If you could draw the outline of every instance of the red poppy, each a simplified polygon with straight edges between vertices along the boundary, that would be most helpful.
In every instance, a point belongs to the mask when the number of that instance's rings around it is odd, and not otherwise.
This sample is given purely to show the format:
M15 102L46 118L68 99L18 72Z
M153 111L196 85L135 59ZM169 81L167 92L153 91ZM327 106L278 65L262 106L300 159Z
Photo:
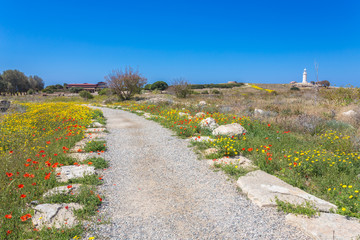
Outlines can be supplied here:
M20 217L21 220L24 221L25 221L32 217L30 214L26 214L26 215Z
M21 198L25 198L26 196L27 195L23 194L19 197Z
M54 156L55 156L59 155L55 153Z
M67 187L68 189L72 188L72 185L68 185Z
M20 187L20 189L24 187L24 185L23 184L19 184L18 187L19 189Z
M6 174L8 177L12 177L13 175L13 173L10 173L6 172Z
M43 178L46 180L48 180L50 177L51 173L47 173L45 177Z
M33 161L30 159L25 160L28 162L29 162Z
M250 152L253 151L253 148L248 148L249 153Z
M102 201L102 199L99 194L97 196L100 201Z
M30 164L24 164L25 168L26 167L30 166Z
M10 154L14 153L12 152L14 151L9 151Z
M34 186L37 184L35 182L31 184Z
M12 214L9 214L5 215L5 218L10 219L12 218Z
M9 230L7 231L7 235L11 234L12 232L13 231Z
M92 165L93 163L92 162L88 162L88 165Z

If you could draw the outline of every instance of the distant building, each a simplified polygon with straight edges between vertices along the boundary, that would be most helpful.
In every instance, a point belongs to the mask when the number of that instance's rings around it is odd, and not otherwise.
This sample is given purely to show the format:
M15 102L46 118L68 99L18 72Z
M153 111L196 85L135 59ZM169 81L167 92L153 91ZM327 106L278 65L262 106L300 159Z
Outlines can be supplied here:
M107 84L104 82L99 82L96 84L91 84L87 83L79 84L68 84L67 83L66 88L69 89L73 87L82 88L87 91L92 92L98 91L102 89L107 88Z

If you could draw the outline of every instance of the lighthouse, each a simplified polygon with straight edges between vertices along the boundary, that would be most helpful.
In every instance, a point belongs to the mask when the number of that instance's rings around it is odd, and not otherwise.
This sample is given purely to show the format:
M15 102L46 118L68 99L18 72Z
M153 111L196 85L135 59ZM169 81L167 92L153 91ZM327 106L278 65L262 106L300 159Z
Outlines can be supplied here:
M302 83L305 84L309 83L307 81L307 74L306 69L305 67L303 74L303 79Z

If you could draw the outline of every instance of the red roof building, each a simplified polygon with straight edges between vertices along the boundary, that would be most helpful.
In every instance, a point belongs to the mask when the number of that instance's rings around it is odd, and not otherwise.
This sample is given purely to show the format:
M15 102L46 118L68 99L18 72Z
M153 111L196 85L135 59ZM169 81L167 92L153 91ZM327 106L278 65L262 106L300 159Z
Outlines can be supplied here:
M82 88L85 90L92 92L95 92L96 90L100 90L104 88L107 88L107 84L104 82L99 82L96 84L91 84L87 83L79 84L67 84L66 88L68 89L73 87Z

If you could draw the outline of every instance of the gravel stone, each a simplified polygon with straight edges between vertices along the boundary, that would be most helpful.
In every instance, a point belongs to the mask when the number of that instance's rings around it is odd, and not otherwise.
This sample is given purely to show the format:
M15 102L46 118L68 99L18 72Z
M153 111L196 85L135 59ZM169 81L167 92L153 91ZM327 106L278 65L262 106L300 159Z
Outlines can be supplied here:
M96 236L100 239L311 239L298 229L285 223L285 215L273 209L258 207L237 191L235 182L227 180L227 176L222 173L211 171L206 161L198 161L196 155L188 146L188 142L173 135L171 131L162 127L158 124L131 113L120 110L102 108L105 116L108 120L107 128L110 132L106 137L108 149L106 159L111 164L108 169L99 173L104 178L104 184L97 189L105 196L96 222L106 222L102 224L87 222L87 233L84 237Z

